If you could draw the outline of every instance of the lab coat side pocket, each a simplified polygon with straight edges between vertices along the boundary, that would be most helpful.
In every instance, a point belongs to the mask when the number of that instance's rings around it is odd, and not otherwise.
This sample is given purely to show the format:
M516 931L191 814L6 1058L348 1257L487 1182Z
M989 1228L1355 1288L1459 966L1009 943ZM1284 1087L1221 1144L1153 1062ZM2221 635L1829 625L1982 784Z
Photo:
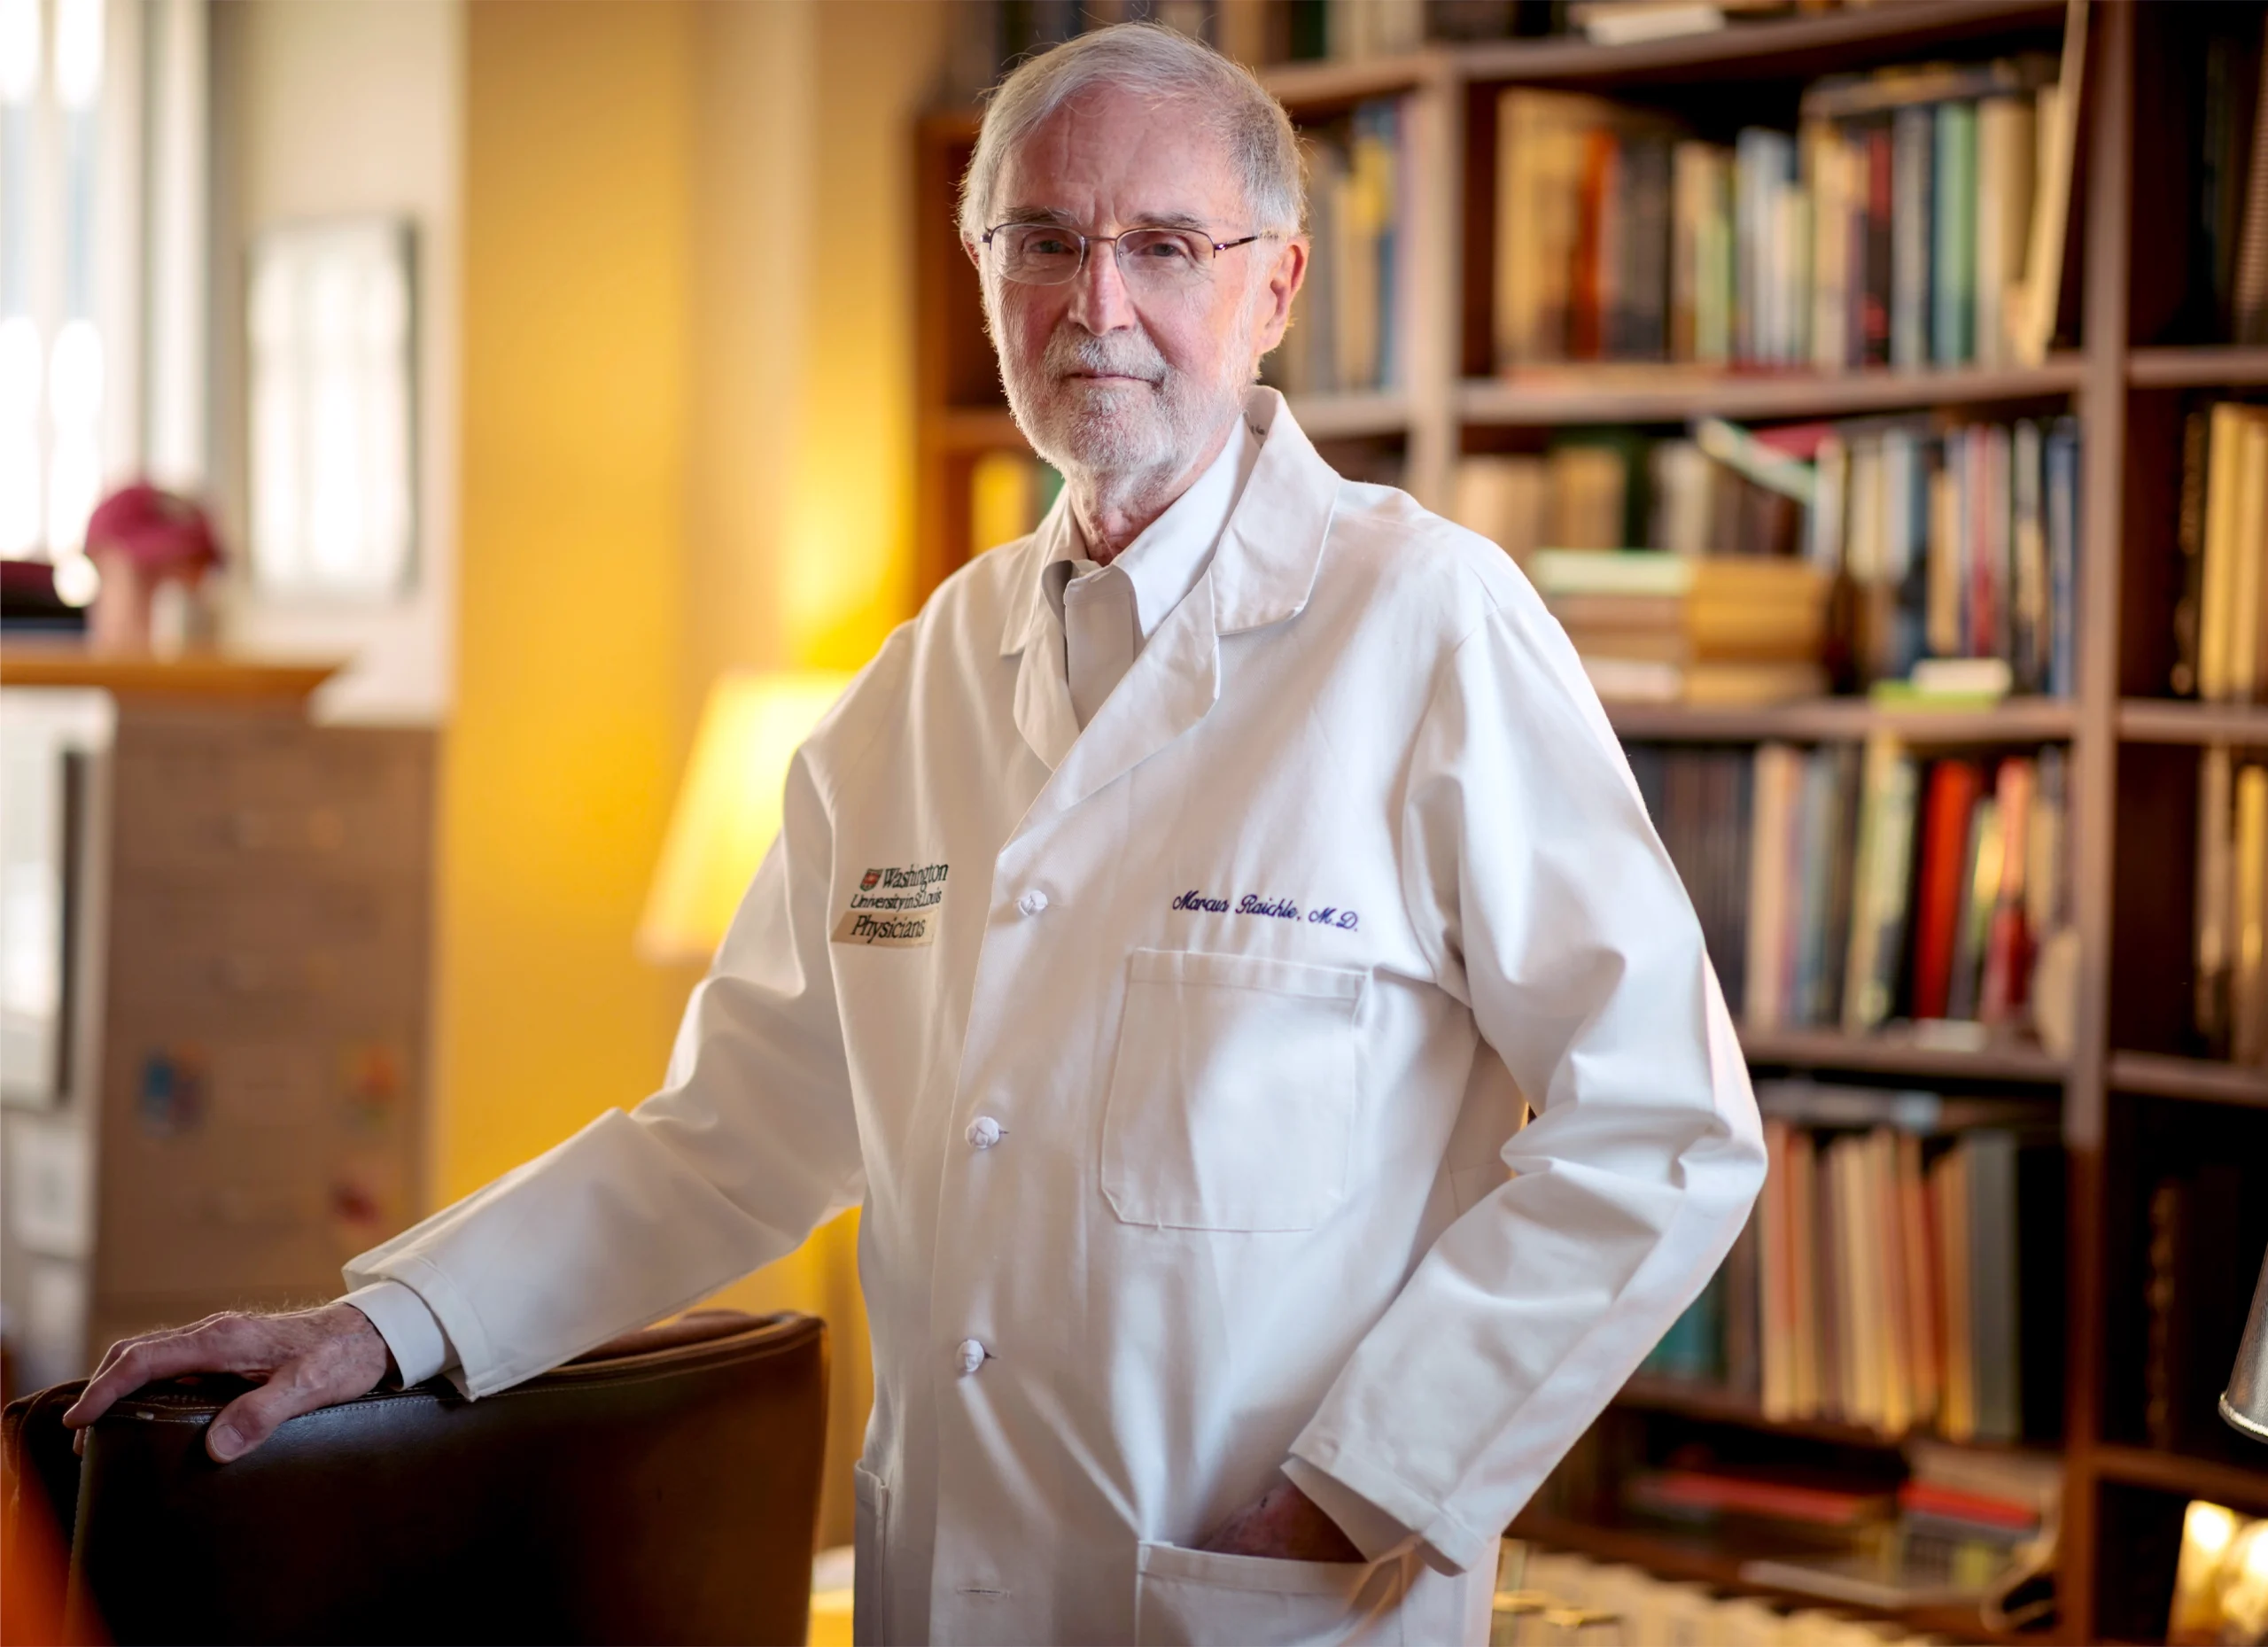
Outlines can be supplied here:
M1135 1637L1139 1647L1396 1647L1403 1641L1401 1605L1410 1586L1410 1557L1405 1554L1373 1563L1313 1563L1231 1555L1145 1541L1138 1550Z
M855 1564L853 1580L853 1639L858 1647L877 1647L889 1640L887 1620L889 1590L886 1553L889 1531L889 1488L879 1476L861 1463L854 1464L855 1530Z
M1368 975L1363 969L1309 965L1258 956L1138 949L1130 956L1127 994L1102 1128L1101 1188L1118 1219L1130 1224L1218 1231L1293 1231L1312 1229L1337 1207L1345 1195L1359 1092L1357 1018Z

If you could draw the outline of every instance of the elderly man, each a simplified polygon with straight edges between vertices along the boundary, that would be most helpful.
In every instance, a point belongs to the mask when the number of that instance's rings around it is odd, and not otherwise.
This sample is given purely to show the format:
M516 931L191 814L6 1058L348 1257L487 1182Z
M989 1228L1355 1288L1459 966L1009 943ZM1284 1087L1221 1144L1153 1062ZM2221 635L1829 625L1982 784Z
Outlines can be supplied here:
M822 1218L858 1204L878 1393L858 1479L858 1628L863 1640L963 1642L1484 1640L1498 1533L1723 1257L1760 1181L1763 1154L1751 1093L1692 913L1567 642L1505 556L1391 489L1343 481L1255 370L1285 332L1307 260L1295 138L1283 113L1241 69L1163 29L1131 25L1089 35L1020 67L992 100L966 183L962 221L1017 422L1066 481L1037 533L977 558L889 641L796 758L781 831L687 1014L664 1090L350 1264L345 1301L294 1317L227 1317L114 1348L72 1423L151 1377L210 1368L268 1375L214 1424L209 1446L225 1460L320 1402L447 1370L477 1398L692 1301L794 1247Z

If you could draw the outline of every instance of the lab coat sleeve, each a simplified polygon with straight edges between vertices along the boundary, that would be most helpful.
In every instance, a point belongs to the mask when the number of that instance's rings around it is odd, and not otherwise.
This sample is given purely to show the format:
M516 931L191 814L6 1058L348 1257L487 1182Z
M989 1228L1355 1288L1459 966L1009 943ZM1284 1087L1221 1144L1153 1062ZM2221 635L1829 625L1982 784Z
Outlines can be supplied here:
M1652 827L1611 729L1564 635L1524 584L1456 647L1444 664L1414 750L1403 811L1404 897L1443 987L1463 999L1537 1114L1503 1149L1514 1176L1443 1231L1381 1320L1364 1338L1291 1450L1418 1534L1433 1562L1457 1571L1490 1559L1500 1532L1711 1276L1736 1237L1762 1181L1765 1151L1746 1071L1689 900Z
M828 954L827 924L833 833L805 750L790 767L781 833L757 871L709 974L689 998L664 1088L629 1114L612 1108L553 1150L346 1264L349 1289L392 1279L412 1290L431 1311L460 1362L462 1386L474 1397L504 1388L617 1335L691 1305L735 1278L795 1249L819 1221L858 1200L864 1181Z

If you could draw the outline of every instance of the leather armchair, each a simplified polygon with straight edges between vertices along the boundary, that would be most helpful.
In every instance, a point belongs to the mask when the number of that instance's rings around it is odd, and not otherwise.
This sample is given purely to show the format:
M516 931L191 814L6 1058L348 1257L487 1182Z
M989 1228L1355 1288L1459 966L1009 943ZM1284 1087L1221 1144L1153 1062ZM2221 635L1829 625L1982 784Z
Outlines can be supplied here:
M66 1385L26 1397L5 1409L11 1520L51 1508L70 1545L69 1628L74 1638L128 1642L803 1643L826 1429L827 1346L824 1324L809 1317L705 1311L618 1340L517 1387L471 1403L444 1381L372 1395L290 1421L251 1456L215 1465L202 1448L204 1426L245 1385L220 1378L150 1386L120 1403L89 1432L82 1461L58 1421L82 1386Z

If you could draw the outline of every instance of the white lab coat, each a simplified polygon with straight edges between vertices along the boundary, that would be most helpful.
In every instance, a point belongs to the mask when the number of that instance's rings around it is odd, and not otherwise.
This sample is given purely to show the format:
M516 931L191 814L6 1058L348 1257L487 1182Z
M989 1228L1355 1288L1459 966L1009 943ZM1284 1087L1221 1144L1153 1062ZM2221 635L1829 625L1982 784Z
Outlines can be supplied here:
M1566 639L1503 554L1391 489L1342 481L1268 391L1251 408L1266 439L1211 563L1083 732L1069 707L1060 622L1037 579L1061 503L1035 538L979 556L892 636L795 761L783 826L685 1020L664 1089L352 1263L349 1286L397 1279L433 1309L476 1395L502 1388L789 1252L826 1216L858 1204L877 1398L858 1477L858 1635L871 1642L1485 1641L1497 1534L1722 1259L1760 1183L1764 1152L1747 1077L1689 905ZM1272 1482L1292 1456L1418 1534L1378 1563L1314 1565L1200 1553L1190 1546Z

